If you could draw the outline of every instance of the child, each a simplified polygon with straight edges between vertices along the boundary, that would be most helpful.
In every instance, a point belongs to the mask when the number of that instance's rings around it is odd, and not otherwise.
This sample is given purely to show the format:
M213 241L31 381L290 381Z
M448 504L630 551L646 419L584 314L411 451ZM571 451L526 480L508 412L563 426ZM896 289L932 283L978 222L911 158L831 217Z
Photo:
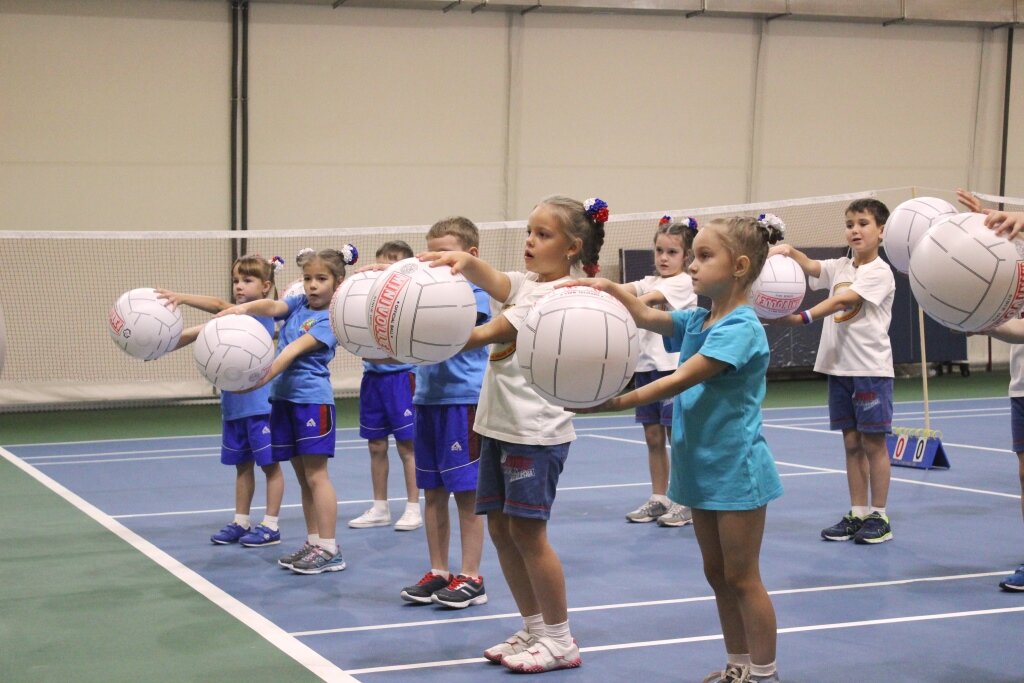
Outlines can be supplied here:
M705 575L714 592L728 656L726 670L710 674L704 682L778 681L775 661L776 621L772 603L760 577L759 558L768 502L782 495L782 486L763 434L760 407L765 394L769 352L767 337L752 308L747 303L749 289L767 259L768 245L782 238L781 225L747 218L715 219L698 232L692 244L693 260L689 268L695 292L711 299L711 307L665 312L646 306L623 286L603 279L580 281L615 296L627 306L639 326L665 336L665 348L680 352L678 368L671 374L611 400L587 412L630 408L674 396L670 498L692 508L694 528L703 559Z
M413 375L414 365L389 361L363 360L364 372L359 392L360 436L367 440L371 461L372 506L358 517L348 521L350 528L369 528L391 524L387 484L389 472L388 449L388 435L394 434L397 450L402 463L407 495L405 510L394 526L396 531L409 531L419 528L423 523L419 505L419 491L417 487L413 447L415 412L412 401L415 380ZM413 256L412 249L403 240L388 241L377 250L376 259L379 264L389 264Z
M307 541L301 549L278 560L279 565L301 574L317 574L344 570L346 566L336 539L337 497L327 469L328 460L335 454L335 405L328 364L333 359L337 342L330 323L328 309L335 290L345 277L344 265L356 262L358 253L354 246L348 244L340 250L325 249L318 252L308 249L301 251L296 260L303 273L304 294L286 297L282 302L263 298L229 308L217 315L237 313L274 316L285 321L280 331L277 356L259 387L278 377L272 387L270 424L274 461L290 460L300 486L303 513L307 529Z
M685 271L687 258L698 226L693 218L674 223L666 216L660 220L654 241L655 275L625 285L626 291L638 297L642 303L668 311L696 306L697 302L690 277ZM686 507L672 501L666 496L669 472L669 461L666 443L671 434L672 414L672 401L666 400L636 407L636 422L643 424L652 485L652 495L644 504L626 515L629 522L645 523L657 520L658 526L677 527L692 523L692 516ZM634 385L637 389L671 373L678 364L678 354L665 352L661 337L647 330L639 330L640 354L634 378Z
M895 290L895 281L891 268L879 255L879 247L889 212L884 203L873 199L858 199L847 206L845 237L853 256L821 261L813 260L789 245L774 247L770 254L781 253L794 259L809 277L808 284L813 289L831 289L831 296L807 310L778 319L779 324L809 324L821 317L823 325L814 371L828 375L830 429L842 430L846 459L846 467L851 509L838 523L821 531L821 538L830 541L846 541L852 539L859 544L877 544L892 540L893 534L886 508L891 466L885 439L892 422L893 358L888 333Z
M417 367L414 400L416 414L415 441L416 484L425 491L425 531L431 568L417 584L406 587L401 592L402 600L424 604L435 603L456 609L488 602L482 579L479 573L483 540L483 521L475 513L479 450L479 440L472 431L481 384L487 364L487 349L482 347L462 352L442 363ZM452 217L435 223L426 234L427 250L434 252L457 251L479 256L479 230L468 218ZM447 570L450 535L449 496L455 497L461 540L461 566L457 575ZM474 285L477 304L477 325L490 321L490 301L486 292Z
M1024 319L1015 319L1007 322L985 333L994 338L1013 344L1010 350L1009 364L1010 376L1009 392L1011 407L1011 426L1012 446L1018 458L1018 470L1022 496L1021 509L1024 516ZM1024 228L1024 212L1008 212L982 209L979 199L971 193L957 189L958 199L971 211L987 213L985 223L997 233L1009 239L1016 237ZM1024 562L1014 572L1000 581L999 586L1006 591L1024 592Z
M226 391L221 392L222 429L221 464L235 466L235 519L210 538L213 543L225 545L237 542L246 547L273 545L280 543L278 520L284 489L284 478L280 466L272 458L269 423L269 386L247 393L234 393ZM237 259L231 267L233 293L235 305L267 298L274 286L274 268L284 263L276 257L274 265L258 255L246 255ZM216 313L229 308L232 304L215 297L178 293L157 288L158 295L170 302L172 309L179 305L186 305L211 313ZM250 529L250 512L255 490L254 466L258 464L266 477L266 513L261 523ZM195 341L203 326L186 329L175 348L181 348ZM267 316L255 316L273 336L273 320Z
M580 651L569 630L564 573L559 559L547 538L547 523L570 443L575 437L571 413L542 399L527 382L514 355L517 332L534 302L569 277L571 267L581 262L589 274L595 273L608 213L606 202L594 198L583 202L554 195L539 202L528 218L524 257L526 272L501 272L465 251L430 252L420 255L423 260L450 266L486 291L503 306L501 314L473 330L466 350L493 343L484 377L474 429L481 437L476 512L487 515L487 524L502 570L523 620L524 627L506 641L484 651L485 658L518 672L540 672L580 666Z

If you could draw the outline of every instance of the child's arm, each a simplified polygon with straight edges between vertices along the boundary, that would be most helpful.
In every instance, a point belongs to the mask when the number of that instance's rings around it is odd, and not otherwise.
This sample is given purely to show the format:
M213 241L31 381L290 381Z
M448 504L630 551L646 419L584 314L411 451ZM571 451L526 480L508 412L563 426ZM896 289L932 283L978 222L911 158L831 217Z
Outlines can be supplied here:
M267 316L278 318L287 315L289 311L287 302L270 299L258 299L238 305L230 306L220 311L213 317L219 317L232 314L244 315Z
M197 338L203 327L203 325L198 325L184 330L183 331L180 336L177 344L172 351L174 351L184 347L194 342Z
M158 288L153 291L155 291L158 299L165 299L171 304L169 308L173 310L180 305L185 305L211 313L217 313L233 305L228 302L216 297L180 293Z
M419 260L429 262L431 267L446 265L451 267L453 273L461 273L469 280L485 291L493 298L500 302L506 302L511 292L511 281L508 276L481 259L466 252L456 251L445 252L425 252L418 255Z
M628 409L666 399L682 392L713 377L729 367L728 363L696 353L679 366L673 373L625 394L615 397L596 407L573 411L583 413L616 411Z
M248 389L235 393L247 393L264 386L287 369L299 356L313 351L325 345L310 334L304 334L282 349L273 362L268 372L260 382Z
M1007 322L992 329L980 333L1005 342L1017 344L1024 343L1024 319L1015 319Z
M787 315L767 322L776 324L794 326L810 323L838 312L852 308L864 300L857 292L850 288L846 288L839 293L820 302L811 308L799 313Z
M670 313L653 308L629 292L624 285L616 283L604 278L586 278L557 285L557 288L575 286L588 286L610 294L623 303L634 319L638 327L653 331L664 336L670 336L674 330L674 324Z
M770 248L768 255L782 254L796 261L806 275L813 277L819 277L821 273L821 265L819 261L812 259L802 252L791 245L785 244L780 244Z
M995 233L1008 239L1013 239L1024 230L1024 212L1009 212L982 208L981 200L971 192L957 187L957 197L959 202L971 212L986 214L985 225L996 232Z
M518 332L505 315L499 315L490 321L473 328L469 339L462 349L462 352L482 347L492 343L508 343L516 340Z

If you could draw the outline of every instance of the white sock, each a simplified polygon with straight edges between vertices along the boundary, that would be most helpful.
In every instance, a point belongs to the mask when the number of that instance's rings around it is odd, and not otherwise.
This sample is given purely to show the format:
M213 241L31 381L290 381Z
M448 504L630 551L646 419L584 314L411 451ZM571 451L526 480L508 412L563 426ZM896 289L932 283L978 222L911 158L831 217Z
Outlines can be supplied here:
M774 661L764 665L750 664L750 674L758 678L770 676L776 673L776 662Z
M537 614L523 617L524 625L524 630L531 634L538 636L538 637L546 635L546 627L544 623L542 614Z
M272 530L277 531L279 527L278 526L278 517L266 515L262 521L262 525Z
M248 515L235 514L233 522L246 529L250 528L250 516Z
M406 512L414 511L418 513L420 512L420 507L418 501L407 501L405 509Z
M872 506L870 509L870 513L874 513L876 512L884 518L882 519L887 519L886 508L884 507L876 507Z
M329 552L333 555L338 553L338 547L336 539L320 539L319 543L320 547Z
M314 533L315 534L307 534L307 542L311 545L315 546L320 543L320 539L319 535Z
M387 500L373 500L373 508L375 512L389 514L389 505Z
M431 573L436 575L441 576L447 580L451 578L451 574L448 570L444 570L432 568Z
M750 655L746 653L742 654L737 654L727 653L727 664L739 667L750 666L751 662Z
M654 502L658 502L664 505L666 508L671 506L671 501L666 495L660 494L652 494L650 497L650 501Z
M851 506L851 514L855 517L859 519L864 519L870 514L868 506Z
M572 638L570 632L568 621L557 624L545 624L545 636L554 642L563 653L572 647Z

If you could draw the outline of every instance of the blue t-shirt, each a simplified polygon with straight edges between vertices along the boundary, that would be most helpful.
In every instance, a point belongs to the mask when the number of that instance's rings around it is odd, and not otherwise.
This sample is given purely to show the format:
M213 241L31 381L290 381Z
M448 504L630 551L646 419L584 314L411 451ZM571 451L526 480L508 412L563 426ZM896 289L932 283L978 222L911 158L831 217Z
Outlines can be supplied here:
M753 309L743 304L706 329L701 329L710 311L699 307L671 312L674 332L663 340L667 352L680 352L680 365L696 353L729 364L722 372L676 396L673 407L671 480L668 495L672 500L700 509L717 510L749 510L761 507L782 494L782 486L772 455L762 434L761 406L766 390L765 378L770 354L766 334Z
M269 400L271 388L269 383L257 389L246 393L235 393L223 391L221 397L222 419L227 420L234 420L252 416L269 414L270 410ZM272 337L274 332L274 320L268 316L252 316L262 324Z
M370 373L381 374L398 372L403 371L412 371L417 367L413 364L401 363L394 363L390 364L384 363L373 363L362 360L364 373Z
M417 405L464 405L477 404L484 375L488 360L488 347L483 347L459 353L440 363L416 367L416 386L412 402ZM482 289L472 284L477 307L477 326L490 321L490 296Z
M289 344L305 334L309 334L323 344L311 352L299 355L286 370L279 375L272 384L271 399L306 404L334 404L334 399L328 364L334 358L337 341L329 320L329 309L314 310L308 309L308 301L304 294L284 299L289 310L279 334L278 354Z

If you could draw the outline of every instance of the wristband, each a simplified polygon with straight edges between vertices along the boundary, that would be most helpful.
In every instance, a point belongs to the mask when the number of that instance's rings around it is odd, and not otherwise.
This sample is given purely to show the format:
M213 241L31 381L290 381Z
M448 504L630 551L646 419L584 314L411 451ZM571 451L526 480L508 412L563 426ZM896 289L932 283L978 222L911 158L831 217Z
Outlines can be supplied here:
M813 317L810 312L810 310L804 310L799 313L804 325L809 324L813 321Z

